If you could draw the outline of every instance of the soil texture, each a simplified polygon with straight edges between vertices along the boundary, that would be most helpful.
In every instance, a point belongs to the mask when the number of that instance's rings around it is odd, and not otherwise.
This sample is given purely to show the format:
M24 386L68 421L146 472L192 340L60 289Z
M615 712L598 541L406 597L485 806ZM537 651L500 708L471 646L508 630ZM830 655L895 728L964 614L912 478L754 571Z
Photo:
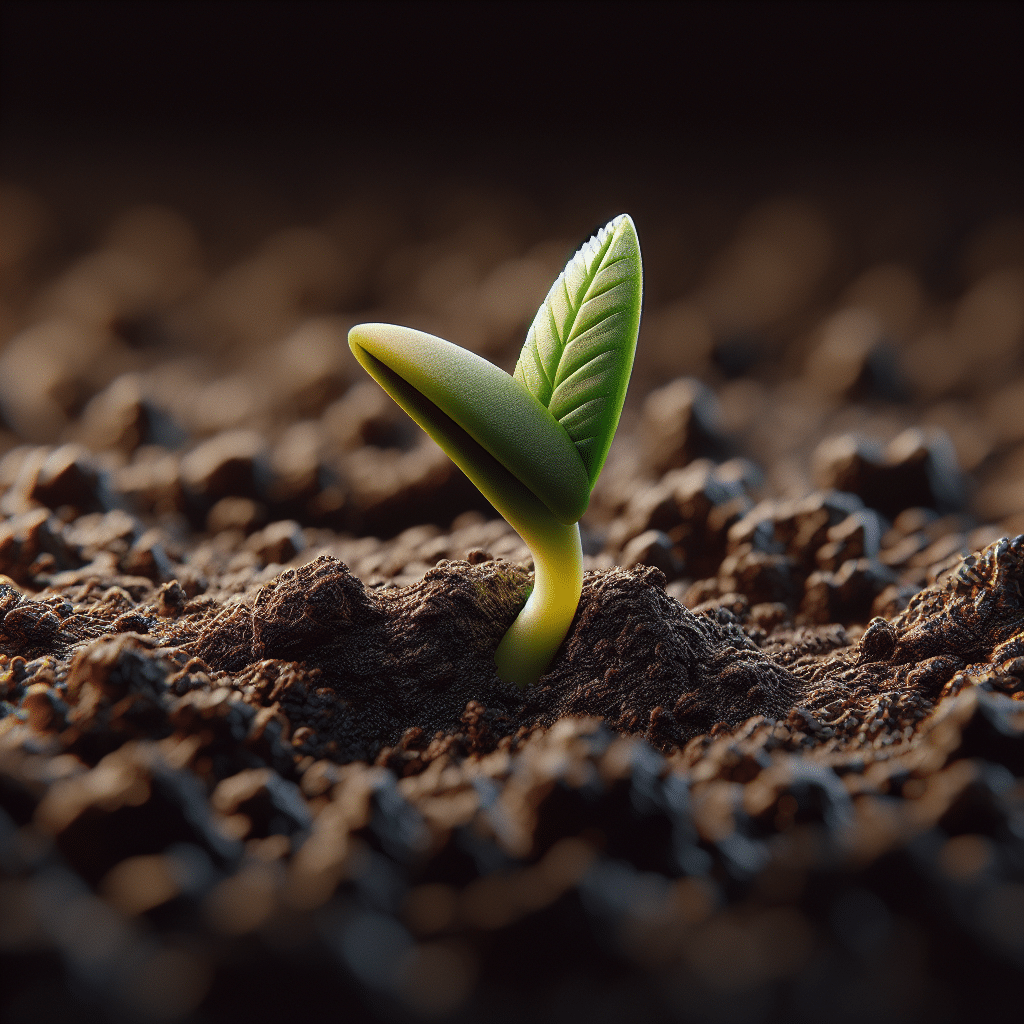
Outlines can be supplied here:
M582 525L586 574L579 612L539 686L522 692L497 678L492 653L525 599L532 568L527 548L351 361L343 338L352 323L385 319L439 332L509 366L538 301L595 216L569 193L546 202L508 185L486 194L441 182L387 202L365 181L297 225L269 201L233 225L230 200L212 185L206 203L150 205L130 172L107 171L54 183L28 172L2 187L11 228L0 331L0 1017L15 1022L453 1021L942 1022L1016 1020L1024 959L1024 311L1018 210L990 180L968 204L948 181L932 182L948 204L909 218L923 172L862 194L834 168L830 186L795 198L696 190L689 206L670 182L637 212L649 294L624 425Z

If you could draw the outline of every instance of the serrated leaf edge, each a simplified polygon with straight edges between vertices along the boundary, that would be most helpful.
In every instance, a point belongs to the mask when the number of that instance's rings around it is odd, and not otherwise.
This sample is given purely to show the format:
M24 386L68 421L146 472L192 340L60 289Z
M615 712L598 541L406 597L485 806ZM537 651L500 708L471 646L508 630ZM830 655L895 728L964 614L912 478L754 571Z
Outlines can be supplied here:
M554 413L558 391L573 380L575 376L606 354L618 352L620 344L613 344L587 357L562 376L563 368L570 361L566 359L567 350L593 329L615 317L631 313L631 303L627 302L604 310L599 318L576 334L582 314L588 304L630 280L628 276L596 291L592 290L599 277L614 266L634 258L627 255L604 262L609 250L613 247L619 230L630 218L621 214L603 227L574 254L545 298L532 324L514 373L515 378L533 393L525 369L521 369L524 357L528 357L545 385L546 396L534 394L541 403L550 409L558 422L565 427L565 420L587 404L596 401L615 401L613 396L588 397L584 394L570 406ZM553 377L548 374L536 333L537 322L546 314L551 335L560 348ZM571 313L564 335L559 332L553 299L559 290L561 300ZM585 284L578 305L574 305L569 288L569 276L575 270L582 272ZM599 438L599 432L584 435L570 434L585 461L589 463L583 453ZM600 410L582 418L581 426L589 421L600 423ZM592 471L587 470L593 484L603 463L603 455ZM597 250L589 255L584 255L595 242ZM630 356L626 376L631 368L632 360ZM638 249L635 257L639 263L640 257ZM583 267L578 266L582 256Z

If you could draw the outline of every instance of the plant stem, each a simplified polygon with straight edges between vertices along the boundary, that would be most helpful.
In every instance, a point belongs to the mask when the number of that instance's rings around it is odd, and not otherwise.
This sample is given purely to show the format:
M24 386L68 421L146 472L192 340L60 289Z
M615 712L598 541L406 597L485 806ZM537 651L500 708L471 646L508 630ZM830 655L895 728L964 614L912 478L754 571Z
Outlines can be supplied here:
M535 577L534 589L521 612L500 643L494 660L502 679L524 688L535 683L548 666L569 629L582 592L582 549L578 524L562 524L544 502L456 422L408 382L359 343L352 348L361 364L416 422L432 437L524 540L534 557Z
M568 632L580 600L583 572L581 540L578 524L566 526L555 521L522 523L509 519L533 553L535 566L534 587L524 607L498 646L494 659L500 677L523 688L534 684L545 671Z

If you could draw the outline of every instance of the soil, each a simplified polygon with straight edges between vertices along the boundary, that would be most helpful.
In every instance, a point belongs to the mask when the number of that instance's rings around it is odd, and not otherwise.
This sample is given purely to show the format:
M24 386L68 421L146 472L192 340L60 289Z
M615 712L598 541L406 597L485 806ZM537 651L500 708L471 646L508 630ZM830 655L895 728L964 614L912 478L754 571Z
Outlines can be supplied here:
M47 190L5 185L24 218L24 252L8 277L0 366L0 938L4 1021L498 1021L1014 1021L1024 961L1024 521L1019 220L981 216L947 260L945 285L929 284L919 242L874 257L851 212L818 198L735 202L740 212L704 229L712 274L672 291L654 275L625 424L583 525L586 570L582 600L566 641L538 686L523 692L497 678L492 655L530 585L530 552L346 358L345 325L372 318L416 322L504 359L531 310L508 307L536 276L542 293L567 249L517 197L450 199L458 229L436 237L368 201L339 209L316 228L285 226L218 267L200 215L139 205L113 218L95 244L40 242ZM741 255L756 249L788 269L770 304ZM799 253L841 252L821 279ZM655 229L646 268L671 248ZM722 310L740 305L752 319L730 327Z

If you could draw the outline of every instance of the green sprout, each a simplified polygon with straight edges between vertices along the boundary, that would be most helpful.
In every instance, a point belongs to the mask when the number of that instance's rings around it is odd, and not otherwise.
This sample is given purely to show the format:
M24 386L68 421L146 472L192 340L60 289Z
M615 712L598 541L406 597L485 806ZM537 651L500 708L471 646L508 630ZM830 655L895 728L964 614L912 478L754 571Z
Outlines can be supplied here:
M362 324L349 331L349 345L361 365L448 455L519 534L534 555L534 585L523 609L499 644L494 658L500 678L524 688L535 683L548 667L570 627L582 593L582 550L578 521L587 508L594 485L607 456L621 414L633 362L640 319L642 280L640 251L633 221L623 214L606 225L575 254L548 293L531 326L513 377L477 354L429 334L390 324Z

